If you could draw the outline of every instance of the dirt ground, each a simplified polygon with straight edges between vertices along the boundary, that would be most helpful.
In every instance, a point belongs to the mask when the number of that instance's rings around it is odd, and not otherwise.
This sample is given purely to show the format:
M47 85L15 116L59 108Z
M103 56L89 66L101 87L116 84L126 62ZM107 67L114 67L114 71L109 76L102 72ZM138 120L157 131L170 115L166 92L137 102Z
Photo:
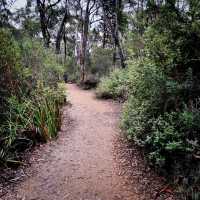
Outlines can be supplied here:
M73 84L68 84L67 87L68 98L72 106L65 106L63 113L63 125L58 139L36 149L30 159L31 166L24 170L23 180L16 184L3 195L0 199L5 200L152 200L161 199L170 200L174 199L170 188L166 187L165 181L157 176L147 167L146 167L137 150L121 139L119 126L119 122L121 106L117 103L95 99L94 91L83 91Z

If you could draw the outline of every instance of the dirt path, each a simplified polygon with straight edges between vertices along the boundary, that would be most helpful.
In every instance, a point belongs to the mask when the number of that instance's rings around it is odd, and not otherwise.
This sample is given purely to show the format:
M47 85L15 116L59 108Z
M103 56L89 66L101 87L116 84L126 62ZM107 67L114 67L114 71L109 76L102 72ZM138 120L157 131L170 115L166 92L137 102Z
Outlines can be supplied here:
M115 105L114 103L95 99L93 92L80 90L77 86L70 84L68 86L69 99L72 105L71 109L68 107L64 108L64 118L62 130L59 139L41 148L40 151L44 152L36 162L32 164L32 175L23 182L19 184L13 198L13 194L5 196L5 199L38 200L138 200L137 196L131 191L133 191L126 178L120 175L117 169L117 165L114 159L113 148L113 142L116 136L119 134L117 126L119 118L119 114L120 110L119 105ZM71 125L69 126L70 119L72 119Z

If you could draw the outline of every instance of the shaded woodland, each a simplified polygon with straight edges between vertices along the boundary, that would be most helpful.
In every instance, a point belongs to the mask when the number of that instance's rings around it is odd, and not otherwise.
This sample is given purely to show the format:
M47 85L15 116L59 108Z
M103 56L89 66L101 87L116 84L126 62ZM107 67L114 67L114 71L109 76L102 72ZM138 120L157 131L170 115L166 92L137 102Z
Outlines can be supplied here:
M168 178L170 183L174 184L181 198L195 200L200 199L200 91L199 83L200 77L200 0L37 0L33 1L27 0L25 7L16 10L12 9L14 1L0 0L0 7L0 143L0 165L5 166L20 164L20 152L32 146L38 142L45 142L56 136L60 126L61 107L65 101L65 87L62 82L65 73L69 82L74 82L86 89L96 87L96 97L101 98L111 98L124 102L121 125L126 137L144 151L149 164L159 174Z

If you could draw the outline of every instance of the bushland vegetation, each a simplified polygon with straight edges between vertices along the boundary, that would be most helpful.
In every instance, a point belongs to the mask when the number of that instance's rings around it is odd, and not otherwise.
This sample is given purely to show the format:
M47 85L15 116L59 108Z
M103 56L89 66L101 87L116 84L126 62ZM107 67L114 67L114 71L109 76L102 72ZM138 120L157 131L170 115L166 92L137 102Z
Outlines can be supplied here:
M3 0L0 4L0 41L1 45L0 54L0 65L1 75L0 80L1 104L0 155L3 164L10 162L17 156L16 150L40 140L46 141L50 138L55 137L60 123L60 108L64 99L63 90L58 82L62 79L63 73L67 73L69 81L76 82L89 88L98 84L96 93L99 98L123 99L125 101L121 125L128 139L143 149L150 165L176 185L183 199L200 199L200 139L199 135L200 125L200 96L199 85L200 73L199 69L200 55L200 4L199 0L131 0L127 1L117 0L87 0L27 1L26 6L14 12L9 7L12 2Z
M127 100L124 106L121 125L125 132L128 139L132 141L144 150L146 157L152 167L165 176L176 185L180 186L179 190L183 199L200 199L199 189L200 179L200 143L199 132L200 128L199 123L200 115L199 98L200 93L199 88L199 60L200 52L199 48L200 36L199 22L198 18L199 14L199 2L195 1L166 1L160 2L152 1L148 1L129 19L130 23L134 23L137 27L127 33L127 39L124 43L127 57L127 67L124 69L117 69L108 76L102 79L97 89L97 96L105 98L123 98Z
M20 164L22 159L21 153L25 150L30 148L39 142L45 142L52 138L56 137L61 124L61 107L65 101L65 87L58 81L62 80L63 66L58 62L54 53L50 50L45 49L41 43L41 41L23 35L19 38L15 38L10 30L1 27L0 32L0 74L1 72L0 81L0 166L16 166Z

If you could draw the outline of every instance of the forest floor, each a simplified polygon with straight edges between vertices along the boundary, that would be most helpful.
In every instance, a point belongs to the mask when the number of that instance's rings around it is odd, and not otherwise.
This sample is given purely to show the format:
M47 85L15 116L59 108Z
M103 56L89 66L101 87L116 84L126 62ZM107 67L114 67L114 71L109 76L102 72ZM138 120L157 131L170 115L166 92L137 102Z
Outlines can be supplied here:
M9 179L9 183L0 183L0 199L5 200L163 200L170 200L174 199L172 189L166 183L164 179L157 176L145 163L140 152L134 147L126 142L120 134L119 123L121 109L121 105L115 102L96 99L93 91L86 91L79 89L75 84L67 84L68 96L71 106L68 105L63 108L63 126L58 139L47 144L41 146L33 151L29 160L30 166L22 167Z

